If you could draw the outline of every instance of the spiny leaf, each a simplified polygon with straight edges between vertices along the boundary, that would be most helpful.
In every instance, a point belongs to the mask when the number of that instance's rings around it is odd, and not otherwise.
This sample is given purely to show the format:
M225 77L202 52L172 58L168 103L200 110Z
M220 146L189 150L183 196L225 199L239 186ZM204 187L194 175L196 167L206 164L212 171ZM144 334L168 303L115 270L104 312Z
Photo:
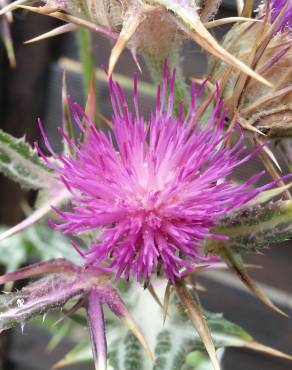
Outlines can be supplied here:
M214 333L214 339L216 348L220 347L224 347L228 345L228 343L236 342L236 340L245 341L252 341L252 336L241 327L238 325L224 318L223 314L219 313L213 313L205 310L204 313L208 322L211 332Z
M163 316L164 324L167 317L168 311L170 300L170 296L172 291L172 287L170 283L168 283L165 290L163 304Z
M116 43L111 52L109 63L108 73L109 77L112 75L113 71L118 60L122 52L125 48L127 44L145 18L145 15L141 12L137 14L137 9L133 10L129 9L128 13L123 24L123 27L116 42ZM135 13L132 12L135 11Z
M18 139L7 133L1 130L0 131L0 172L9 177L13 180L18 182L24 189L39 189L50 188L52 184L55 180L54 175L38 155L36 151L32 149L30 145L25 142L24 139Z
M256 201L255 200L256 205L251 204L251 207L246 207L239 211L233 213L221 220L221 224L213 230L216 233L229 236L229 240L224 242L220 241L209 241L208 250L216 254L216 250L220 250L221 246L225 245L228 249L240 253L258 251L272 243L275 243L292 238L292 201L279 201L275 202L271 201L263 205L257 203L264 202L272 196L277 195L282 192L287 187L282 187L277 191L265 194Z
M143 348L144 348L145 352L150 360L153 361L153 355L145 337L136 323L125 304L116 291L113 288L111 291L111 300L106 302L108 305L112 312L121 320L137 339L140 343Z
M52 309L63 306L68 300L80 292L80 285L76 284L72 284L72 281L67 280L54 276L50 276L28 285L19 291L0 295L0 332L4 331L17 325L21 325L23 326L26 321L37 315L42 315L50 309Z
M160 307L163 308L163 306L155 290L155 289L151 283L149 283L147 288L152 296L153 298Z
M81 18L77 17L57 11L54 11L57 9L53 9L53 10L49 7L36 7L24 5L15 5L15 8L19 8L27 10L38 14L47 15L52 17L66 22L70 22L78 26L84 27L94 32L105 34L108 37L115 39L117 36L115 32L110 30L105 27L99 26L94 23Z
M56 28L52 30L33 38L26 41L25 44L33 43L36 42L44 40L48 38L53 37L69 32L76 30L78 28L76 25L69 23L64 25L63 25Z
M46 261L52 259L56 259L66 255L67 259L76 263L80 263L80 257L76 251L71 246L69 241L60 233L44 225L38 225L33 226L18 234L6 239L0 241L0 247L1 251L0 256L0 262L5 269L5 273L13 272L32 258L37 258L42 261ZM5 282L4 290L10 291L13 284L12 282ZM0 228L0 232L5 232L5 228Z
M178 370L191 365L188 358L189 353L200 352L202 356L197 356L191 368L200 369L199 365L201 360L206 360L204 345L199 336L194 331L184 312L178 308L178 299L175 292L171 295L168 320L162 326L162 308L156 304L148 290L144 290L137 284L132 284L124 295L128 306L132 307L132 316L143 318L139 322L154 354L154 364L146 360L145 355L135 337L121 324L120 320L114 319L112 324L107 324L107 338L109 350L109 369L114 370L125 370L131 367L136 370ZM235 346L249 348L285 358L289 358L289 356L258 343L244 330L237 325L225 319L222 314L216 314L204 311L205 316L212 333L216 349ZM76 363L92 361L89 341L76 347L58 363L59 367L71 365ZM152 282L160 300L163 300L166 284ZM145 308L142 314L141 307ZM223 355L217 351L218 356Z
M143 359L141 351L141 347L138 342L136 337L131 333L128 333L125 338L124 341L125 352L124 363L124 369L126 370L130 370L143 369Z
M167 361L167 357L169 356L169 352L173 350L172 346L172 342L171 333L169 330L162 330L162 331L158 333L156 340L155 353L154 351L155 357L155 364L154 369L157 370L162 370L166 369Z
M175 286L178 295L182 303L186 309L189 317L194 326L201 338L205 346L208 353L213 366L214 370L220 370L220 366L217 359L214 345L210 331L206 320L203 315L202 311L198 304L190 295L183 284L181 282L177 282Z
M131 317L130 315L127 315L123 320L129 329L137 339L140 343L144 349L150 360L153 361L153 356L148 344L144 336L140 330L137 325Z
M255 198L247 204L244 208L244 209L257 205L261 205L284 193L285 191L290 189L292 186L292 182L288 184L287 185L268 190L262 192Z
M220 26L227 24L241 22L253 22L251 23L257 22L261 22L261 20L244 17L230 17L226 18L222 18L214 20L204 23L204 26L208 29L214 28Z
M264 353L270 355L292 361L292 356L284 353L268 346L266 346L261 343L260 343L253 340L252 341L246 342L243 347L256 351Z
M259 299L266 305L276 312L288 318L288 315L276 306L269 298L257 285L253 280L247 273L243 263L241 259L240 255L234 252L227 247L222 247L220 253L222 257L227 263L230 268L235 272L240 279Z

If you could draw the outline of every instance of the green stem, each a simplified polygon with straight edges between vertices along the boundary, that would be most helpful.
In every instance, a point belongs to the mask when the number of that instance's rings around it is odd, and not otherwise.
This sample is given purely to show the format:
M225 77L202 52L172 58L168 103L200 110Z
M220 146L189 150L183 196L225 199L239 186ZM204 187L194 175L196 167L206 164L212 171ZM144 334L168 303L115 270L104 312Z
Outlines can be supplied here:
M181 64L180 49L179 47L167 55L152 55L144 53L143 58L145 62L150 73L151 79L156 85L162 81L163 77L163 65L166 58L170 69L176 68L175 94L175 105L174 110L177 114L179 110L179 105L182 100L188 105L189 101L189 96L183 70Z
M87 96L89 91L91 80L94 75L94 64L91 51L91 36L90 32L86 29L85 28L81 28L77 31L78 33L79 47L80 59L83 69L83 83L85 96Z

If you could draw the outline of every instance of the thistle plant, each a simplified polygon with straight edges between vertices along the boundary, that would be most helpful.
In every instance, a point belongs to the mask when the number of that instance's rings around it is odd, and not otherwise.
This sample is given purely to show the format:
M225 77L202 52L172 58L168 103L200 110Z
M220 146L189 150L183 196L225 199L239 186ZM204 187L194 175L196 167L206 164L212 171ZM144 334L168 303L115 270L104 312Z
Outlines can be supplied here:
M278 163L266 137L281 139L289 137L291 102L291 1L268 1L262 4L255 19L251 18L252 1L245 2L240 18L214 21L213 25L236 22L220 45L209 33L210 19L218 9L219 1L162 1L102 2L48 0L41 8L16 2L4 7L2 14L20 7L64 20L67 24L32 41L84 27L116 40L109 62L108 85L113 117L102 118L108 127L101 129L96 122L96 98L91 84L85 109L68 97L65 82L63 90L63 126L59 129L64 147L61 153L55 151L40 120L39 126L47 153L37 143L34 148L0 130L0 171L26 188L38 191L36 209L22 222L0 234L0 243L27 231L43 218L49 219L50 228L67 236L68 255L39 262L5 274L0 279L1 285L33 277L20 291L10 291L0 296L0 331L19 325L23 328L27 320L60 308L66 313L61 321L78 322L88 326L89 333L82 344L86 360L93 358L97 370L111 369L140 370L200 369L209 361L214 370L220 370L220 349L230 346L244 347L288 359L288 355L259 343L243 330L220 315L207 312L201 306L196 278L200 272L229 267L262 302L280 314L285 315L247 274L243 258L246 253L261 252L271 244L292 238L292 205L289 192L291 173L279 175L275 167ZM134 76L130 103L118 81L111 76L119 55L127 45L137 61L136 54L143 55L152 74L156 96L149 118L140 113L141 99L138 77ZM192 83L188 90L179 61L182 56L180 46L185 38L192 38L210 53L208 77L204 76L199 84ZM263 185L257 185L265 171L261 169L244 182L235 182L233 176L236 169L258 156L273 177ZM55 366L69 365L72 356L68 355ZM255 148L245 146L246 140L251 140ZM87 354L89 345L92 349L92 355Z

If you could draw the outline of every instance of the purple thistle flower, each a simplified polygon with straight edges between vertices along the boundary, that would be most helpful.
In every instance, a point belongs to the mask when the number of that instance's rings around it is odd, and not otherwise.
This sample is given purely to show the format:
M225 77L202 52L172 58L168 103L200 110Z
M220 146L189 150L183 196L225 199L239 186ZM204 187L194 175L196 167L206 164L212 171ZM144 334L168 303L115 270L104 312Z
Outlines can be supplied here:
M283 8L288 3L287 8L282 18L279 23L277 28L277 32L281 31L282 32L289 30L291 30L292 26L292 0L272 0L271 3L271 19L273 23Z
M173 114L175 70L171 78L165 64L165 76L161 87L158 87L156 107L148 122L139 114L137 84L135 79L134 100L134 113L130 112L123 93L118 83L110 80L110 93L113 110L112 124L113 130L112 134L97 130L78 104L71 104L73 115L84 136L84 141L77 147L63 131L63 135L75 152L75 156L68 155L62 156L54 153L44 135L47 146L53 155L57 156L62 165L53 167L72 194L73 203L71 211L58 211L61 223L55 226L65 233L77 234L89 230L101 228L99 239L83 254L87 266L110 269L115 272L116 279L123 275L127 279L132 276L139 280L148 279L153 272L163 270L168 279L173 282L187 271L195 268L196 264L205 261L211 262L215 258L204 254L204 240L208 238L229 239L222 235L215 235L209 230L228 212L245 204L263 190L271 186L271 184L256 189L250 187L263 173L255 175L244 184L238 185L227 179L234 169L256 155L260 148L253 152L244 156L243 136L238 127L239 140L232 146L224 146L225 142L232 132L225 133L223 129L225 116L222 100L217 96L212 115L206 124L199 123L196 108L197 97L204 88L204 83L198 90L193 85L189 110L184 118L182 103L178 118ZM84 127L82 120L86 122Z

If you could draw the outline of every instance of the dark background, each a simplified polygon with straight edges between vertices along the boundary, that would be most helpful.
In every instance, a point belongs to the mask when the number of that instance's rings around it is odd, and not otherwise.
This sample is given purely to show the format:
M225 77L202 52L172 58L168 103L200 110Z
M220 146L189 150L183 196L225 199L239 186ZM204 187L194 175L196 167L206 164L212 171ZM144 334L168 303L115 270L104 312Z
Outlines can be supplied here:
M56 128L61 124L61 82L63 70L57 62L64 56L78 59L76 44L73 34L69 34L30 45L23 45L24 41L58 26L59 22L46 17L15 11L15 18L12 28L17 64L17 68L11 69L8 64L3 47L0 44L0 127L18 137L25 135L30 143L40 138L36 123L38 117L42 117L50 138L55 138ZM241 325L260 341L292 354L292 320L281 317L267 308L245 290L230 279L231 285L202 276L200 282L209 289L207 293L202 294L202 300L205 307L211 311L224 312L226 317ZM2 334L2 350L8 355L8 362L3 366L3 370L46 370L68 350L70 344L64 343L52 354L46 354L45 348L49 338L49 333L29 325L22 336L16 329L10 337ZM287 297L282 302L282 308L292 315L292 289L291 285L292 269L292 257L291 242L268 250L264 256L250 256L247 261L263 265L265 269L252 271L251 274L260 281L275 289L276 295ZM261 355L257 353L240 349L229 349L225 357L224 370L292 370L292 363ZM23 218L21 202L32 202L35 194L22 191L19 186L1 176L0 181L0 224L14 225ZM184 44L184 66L187 76L202 76L206 67L206 57L191 41ZM110 50L110 42L96 35L93 50L97 66L106 65ZM69 90L73 98L81 102L83 93L80 76L75 73L67 73ZM128 52L124 52L116 70L131 76L136 67ZM109 115L110 109L106 85L99 85L99 94L103 103L102 110ZM226 1L220 12L220 17L233 15L235 1ZM222 27L216 30L217 37L221 38L227 28ZM93 369L90 364L74 368L79 369ZM3 344L6 340L11 342L8 347Z

